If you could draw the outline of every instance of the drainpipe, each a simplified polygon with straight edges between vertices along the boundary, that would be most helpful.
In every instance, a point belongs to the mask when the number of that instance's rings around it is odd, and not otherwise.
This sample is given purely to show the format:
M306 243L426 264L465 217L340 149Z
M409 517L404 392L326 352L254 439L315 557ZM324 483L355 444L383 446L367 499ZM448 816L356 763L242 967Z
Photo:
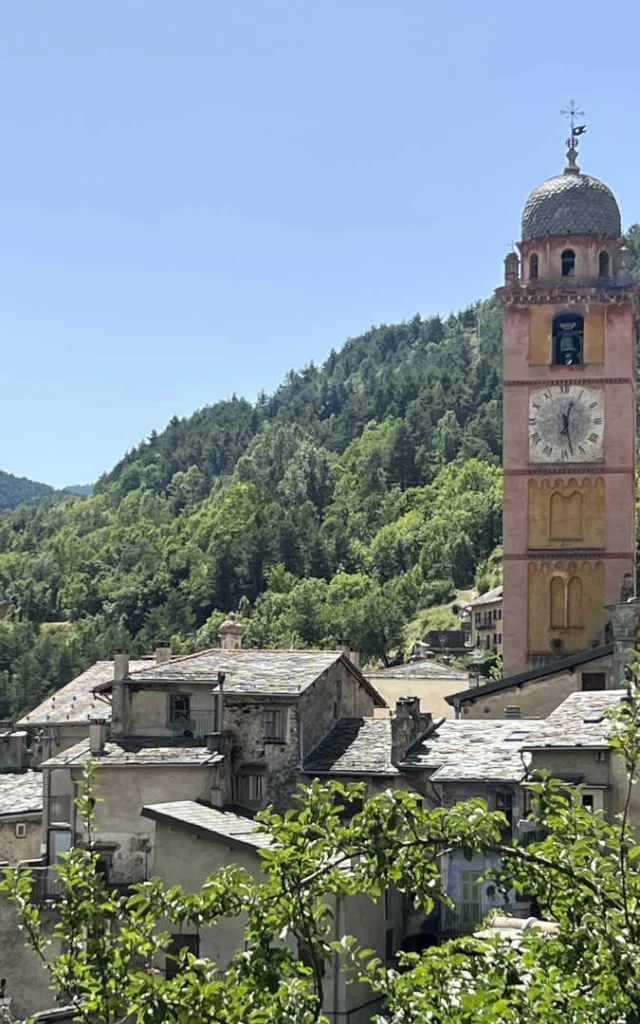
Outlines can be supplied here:
M338 1006L339 1002L338 995L338 981L341 976L340 965L340 954L334 953L334 972L333 995L333 1024L338 1024ZM336 895L336 902L334 926L334 941L339 942L341 935L341 924L343 897Z

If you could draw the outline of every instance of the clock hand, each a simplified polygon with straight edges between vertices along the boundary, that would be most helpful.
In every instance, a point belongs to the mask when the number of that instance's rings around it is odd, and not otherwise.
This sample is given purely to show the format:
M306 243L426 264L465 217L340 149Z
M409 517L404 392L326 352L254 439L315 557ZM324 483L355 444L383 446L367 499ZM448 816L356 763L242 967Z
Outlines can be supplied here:
M567 439L568 446L571 453L573 456L573 449L570 436L569 429L569 419L571 408L572 403L571 402L567 413L561 413L562 417L563 425L560 433L565 435Z

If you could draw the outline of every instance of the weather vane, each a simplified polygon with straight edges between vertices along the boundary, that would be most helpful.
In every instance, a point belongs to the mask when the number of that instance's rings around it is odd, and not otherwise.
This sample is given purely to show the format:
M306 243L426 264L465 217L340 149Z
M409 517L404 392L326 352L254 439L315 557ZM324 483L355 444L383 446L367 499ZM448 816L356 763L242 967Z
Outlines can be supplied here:
M569 119L570 129L570 135L566 142L569 150L577 150L577 139L587 131L587 124L578 124L577 121L585 116L585 112L577 107L573 98L567 107L561 110L560 113Z

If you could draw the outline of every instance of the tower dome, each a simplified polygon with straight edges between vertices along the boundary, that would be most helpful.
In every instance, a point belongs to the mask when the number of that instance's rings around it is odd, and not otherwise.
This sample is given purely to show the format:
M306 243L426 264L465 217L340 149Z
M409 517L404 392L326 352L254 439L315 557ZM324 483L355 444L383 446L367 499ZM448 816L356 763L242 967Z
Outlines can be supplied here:
M583 235L596 234L618 239L621 234L621 219L619 207L613 193L604 183L593 177L581 173L575 163L575 151L570 151L568 165L563 174L548 179L534 189L527 200L523 211L521 237L523 241L530 241L552 235Z

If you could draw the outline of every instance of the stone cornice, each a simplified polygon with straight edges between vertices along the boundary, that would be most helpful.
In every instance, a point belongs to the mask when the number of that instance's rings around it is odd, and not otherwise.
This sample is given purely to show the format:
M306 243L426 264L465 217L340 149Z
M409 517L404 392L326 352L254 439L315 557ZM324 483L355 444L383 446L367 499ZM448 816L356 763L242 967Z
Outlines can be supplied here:
M531 549L524 553L503 553L503 561L562 561L580 559L589 561L612 560L634 560L634 552L610 552L595 548L578 548L568 549L558 548L556 549Z
M535 288L517 285L505 285L498 288L495 293L505 306L525 307L539 305L552 305L556 306L573 305L602 304L617 305L630 304L636 313L638 305L638 287L634 283L615 289L595 285L577 284L573 287L552 285Z

